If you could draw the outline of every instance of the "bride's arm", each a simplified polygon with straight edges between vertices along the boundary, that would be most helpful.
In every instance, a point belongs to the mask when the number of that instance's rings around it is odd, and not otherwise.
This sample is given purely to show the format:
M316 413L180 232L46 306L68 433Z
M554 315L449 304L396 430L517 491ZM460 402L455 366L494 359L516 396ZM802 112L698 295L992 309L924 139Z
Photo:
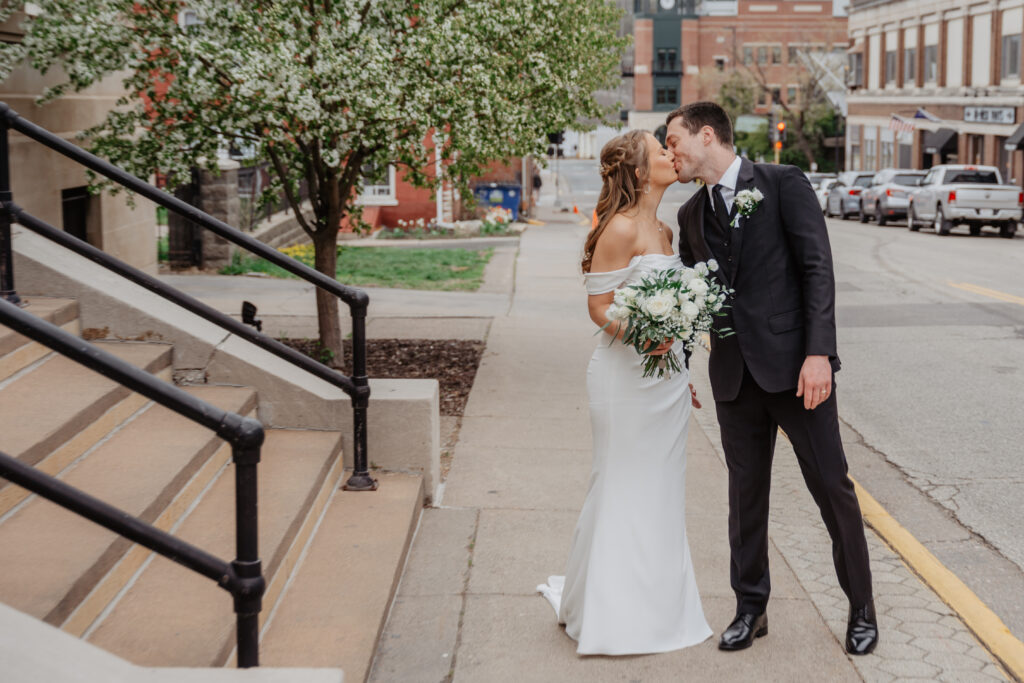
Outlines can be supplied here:
M618 214L612 218L601 234L594 248L594 253L591 265L591 271L596 273L613 271L627 267L636 252L638 231L632 221ZM599 327L604 327L604 332L618 339L624 333L626 326L618 321L609 322L606 312L614 299L614 291L601 294L588 296L588 308L591 319Z

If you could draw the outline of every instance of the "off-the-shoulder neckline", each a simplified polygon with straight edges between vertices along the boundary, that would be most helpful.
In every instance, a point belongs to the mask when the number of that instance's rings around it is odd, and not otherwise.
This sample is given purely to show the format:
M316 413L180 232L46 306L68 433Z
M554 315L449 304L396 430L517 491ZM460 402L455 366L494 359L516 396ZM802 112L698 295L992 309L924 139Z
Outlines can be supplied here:
M585 276L619 273L620 272L628 270L634 267L634 261L646 257L655 256L677 258L679 254L672 254L652 253L650 254L639 254L632 257L628 265L622 268L610 271L602 271L585 273Z

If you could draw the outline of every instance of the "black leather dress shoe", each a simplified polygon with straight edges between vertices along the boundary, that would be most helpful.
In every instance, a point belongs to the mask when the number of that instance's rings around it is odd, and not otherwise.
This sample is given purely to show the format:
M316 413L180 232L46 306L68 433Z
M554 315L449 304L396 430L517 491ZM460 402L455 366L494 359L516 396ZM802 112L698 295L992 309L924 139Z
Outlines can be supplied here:
M879 638L877 622L873 601L870 601L867 605L857 608L851 606L846 637L846 649L849 654L856 655L865 655L870 653L875 649Z
M749 613L738 613L731 624L723 633L720 640L719 649L729 651L741 650L750 647L755 639L767 635L767 619L766 614L757 615Z

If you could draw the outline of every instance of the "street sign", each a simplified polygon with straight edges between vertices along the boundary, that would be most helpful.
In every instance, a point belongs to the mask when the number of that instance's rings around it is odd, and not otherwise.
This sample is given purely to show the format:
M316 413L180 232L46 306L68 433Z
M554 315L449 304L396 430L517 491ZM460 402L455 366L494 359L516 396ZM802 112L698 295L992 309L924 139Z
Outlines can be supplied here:
M1015 114L1017 110L1013 107L994 107L968 106L964 108L963 121L968 122L990 123L1005 124L1012 124L1016 122Z

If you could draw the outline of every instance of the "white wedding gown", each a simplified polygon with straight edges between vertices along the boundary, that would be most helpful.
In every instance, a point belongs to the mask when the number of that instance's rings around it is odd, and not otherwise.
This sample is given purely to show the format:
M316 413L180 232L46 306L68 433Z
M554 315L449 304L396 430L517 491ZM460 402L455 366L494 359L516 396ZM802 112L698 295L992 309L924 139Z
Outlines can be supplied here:
M587 380L593 436L593 462L588 491L571 542L565 576L552 576L537 589L551 604L569 636L578 642L577 653L585 655L620 655L665 652L698 644L711 636L698 592L685 529L685 479L686 445L691 406L686 370L667 379L642 378L641 358L632 347L603 335L588 365ZM587 294L604 294L656 271L681 267L678 256L649 254L634 257L625 269L586 275ZM683 363L682 344L673 349Z

